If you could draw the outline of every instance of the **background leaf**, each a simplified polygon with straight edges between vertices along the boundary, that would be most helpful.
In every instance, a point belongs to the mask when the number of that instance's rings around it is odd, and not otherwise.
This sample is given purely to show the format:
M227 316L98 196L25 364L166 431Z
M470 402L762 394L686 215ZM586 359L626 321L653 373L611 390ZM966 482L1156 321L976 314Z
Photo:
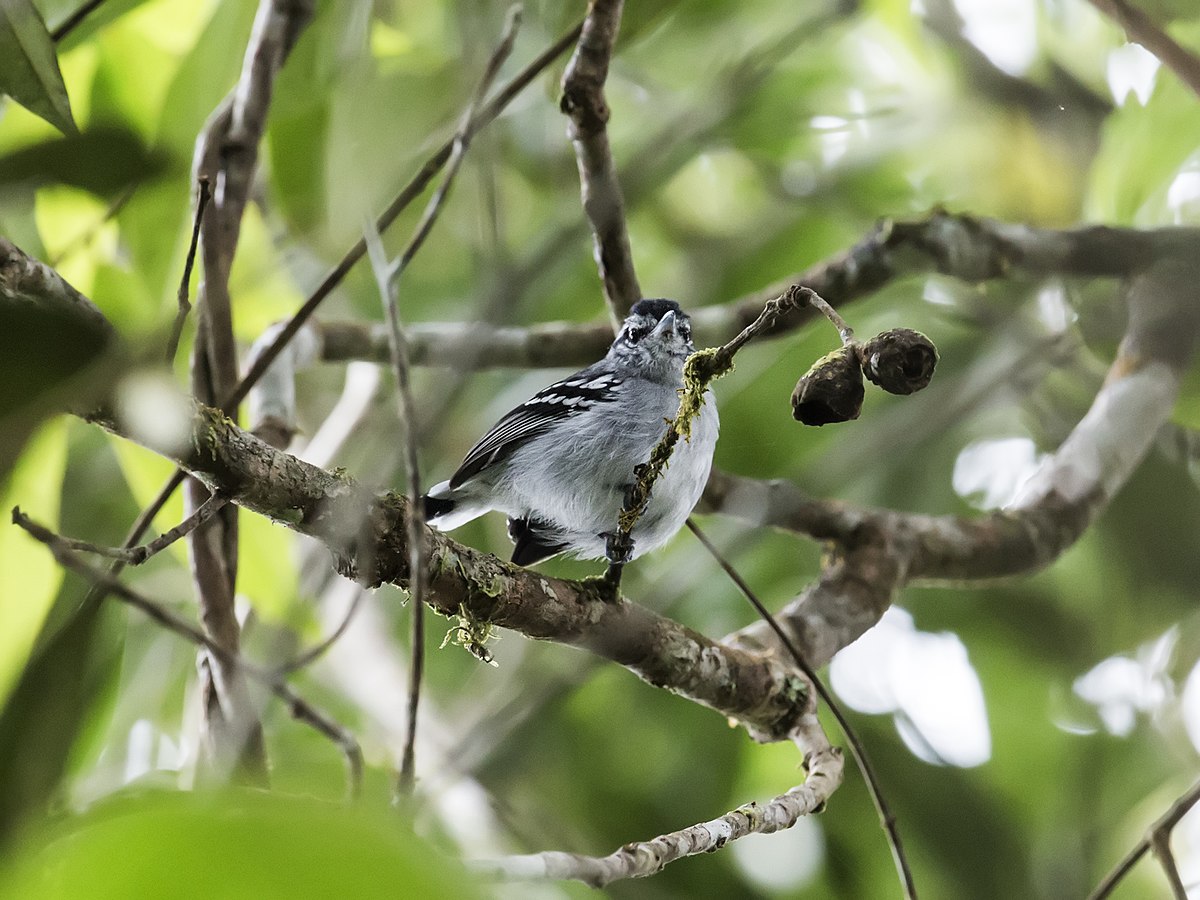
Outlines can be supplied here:
M150 793L119 798L79 818L26 839L24 860L0 875L0 894L36 900L63 900L85 896L97 900L168 895L183 900L221 897L230 900L289 900L298 896L322 900L450 896L467 900L482 896L455 861L442 857L387 812L342 807L301 798L244 793L193 796ZM118 859L123 862L99 883L95 877Z
M75 133L76 128L52 41L40 14L31 0L6 0L0 6L0 92L8 95L49 122L65 134Z
M0 158L0 189L17 184L36 187L57 183L80 187L103 197L111 198L131 184L153 180L166 169L168 163L161 152L152 152L133 132L113 127L101 127L25 147Z

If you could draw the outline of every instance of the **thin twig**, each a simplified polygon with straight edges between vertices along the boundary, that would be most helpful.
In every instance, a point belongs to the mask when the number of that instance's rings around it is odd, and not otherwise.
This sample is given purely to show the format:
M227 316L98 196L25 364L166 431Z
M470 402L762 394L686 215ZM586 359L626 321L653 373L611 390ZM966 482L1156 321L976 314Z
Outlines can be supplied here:
M1178 823L1200 800L1200 781L1174 802L1164 815L1153 824L1142 839L1117 865L1089 896L1088 900L1104 900L1109 897L1119 884L1129 873L1138 861L1152 849L1161 854L1165 850L1166 858L1164 862L1168 878L1181 887L1167 842L1171 831ZM1176 896L1182 896L1186 899L1186 891L1181 895L1176 888Z
M271 364L282 349L347 275L354 265L366 255L366 244L361 238L342 258L281 330L275 341L261 353L242 379L228 402L239 403ZM574 43L582 27L582 21L565 33L501 88L493 99L482 108L472 123L469 131L472 135L495 119L529 84ZM453 151L453 138L434 152L409 182L397 195L375 223L381 235L428 185L449 160Z
M223 507L227 501L218 495L213 494L187 518L155 539L143 545L128 547L113 547L100 545L59 535L57 539L67 548L76 551L94 554L119 561L122 565L138 566L201 526Z
M843 346L849 346L854 340L854 334L853 330L841 315L826 301L815 292L805 288L808 305L818 310L835 326L839 333Z
M1171 889L1174 900L1188 900L1188 893L1178 869L1170 845L1170 839L1171 835L1169 830L1155 829L1150 836L1151 847L1163 870Z
M493 52L464 113L451 143L451 151L441 182L428 202L409 242L389 272L389 282L393 286L421 247L431 231L460 167L473 135L477 108L484 98L504 62L511 53L522 15L522 6L518 3L509 8L500 42Z
M184 469L177 469L149 505L142 510L131 526L122 544L123 549L133 549L178 487L186 477ZM101 603L109 592L99 583L93 582L85 595L81 605L86 608ZM107 574L109 578L116 579L127 565L123 560L117 558L109 568Z
M1139 44L1156 57L1191 89L1196 95L1200 97L1200 58L1177 42L1144 12L1123 0L1088 0L1099 10L1114 20L1125 33L1128 40Z
M399 313L399 286L402 275L431 232L448 196L469 145L476 110L512 49L520 22L522 7L518 4L509 8L501 40L493 53L462 117L453 141L451 154L441 181L429 200L409 242L395 262L389 265L378 233L369 221L364 229L364 238L389 325L389 343L397 388L398 414L405 432L405 452L410 498L406 519L408 539L412 619L411 662L406 738L396 788L397 800L411 796L415 781L415 743L424 659L424 608L427 577L423 538L424 520L421 498L423 491L419 462L416 412L412 394L409 355Z
M90 226L68 242L57 254L48 258L47 263L51 268L58 269L64 261L88 245L97 235L104 226L118 215L133 197L141 183L135 182L126 187L110 204L101 217Z
M196 254L204 212L210 197L208 176L201 175L198 180L198 197L191 238L177 297L178 308L167 345L166 360L168 367L173 364L186 319L191 309L189 298L189 285Z
M327 652L342 636L347 630L358 610L365 595L363 589L357 588L350 605L342 619L335 629L325 638L309 649L300 653L291 660L277 667L276 672L281 676L292 673L313 663Z
M332 269L281 330L271 345L265 348L242 378L224 406L239 404L324 300L328 298L366 252L366 243L361 239L344 254L340 262ZM470 129L472 135L491 122L527 87L576 41L582 28L582 21L563 34L502 87L495 96L475 117ZM426 160L422 167L396 196L376 222L376 226L382 234L428 185L450 158L453 148L452 140L446 142ZM177 470L164 485L155 501L160 509L183 481L185 476L182 470ZM135 545L158 510L148 515L143 512L127 540L130 546Z
M55 44L62 40L100 6L106 1L104 0L87 0L50 33L51 39Z
M138 609L158 624L211 653L230 669L239 671L260 682L286 703L293 717L309 725L334 741L346 758L349 797L357 797L361 788L363 764L361 749L351 733L297 694L282 678L280 673L245 660L238 654L229 650L202 630L165 607L128 587L109 574L93 568L74 552L67 541L14 508L12 521L49 549L60 565L84 578L106 595L110 594Z
M906 897L915 900L917 894L911 870L901 840L896 820L885 798L880 781L870 762L863 744L838 703L795 645L738 572L709 540L693 519L689 518L686 523L688 527L772 630L781 643L788 651L800 669L810 681L837 721L849 744L857 765L862 773L890 846L899 877Z
M399 278L391 275L380 236L369 221L364 226L364 237L389 325L389 341L397 387L398 416L405 435L405 456L408 479L409 504L405 518L410 570L411 649L406 734L395 789L395 798L399 803L411 796L415 783L415 742L420 693L424 664L424 618L425 586L427 581L423 539L424 519L421 497L423 492L420 469L407 347L399 318L398 305Z
M607 133L610 110L603 92L621 20L623 0L590 0L579 43L564 72L560 108L571 122L568 132L574 148L579 175L582 204L593 234L593 249L614 331L642 295L633 264L622 193Z

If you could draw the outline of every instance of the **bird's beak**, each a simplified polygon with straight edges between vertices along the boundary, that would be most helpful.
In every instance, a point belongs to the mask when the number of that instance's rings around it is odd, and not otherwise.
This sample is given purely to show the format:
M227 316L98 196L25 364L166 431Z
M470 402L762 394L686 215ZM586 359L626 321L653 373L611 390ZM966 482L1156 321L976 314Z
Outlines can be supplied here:
M674 311L668 311L656 326L651 334L655 337L661 337L669 331L673 335L677 334L676 321L676 316Z

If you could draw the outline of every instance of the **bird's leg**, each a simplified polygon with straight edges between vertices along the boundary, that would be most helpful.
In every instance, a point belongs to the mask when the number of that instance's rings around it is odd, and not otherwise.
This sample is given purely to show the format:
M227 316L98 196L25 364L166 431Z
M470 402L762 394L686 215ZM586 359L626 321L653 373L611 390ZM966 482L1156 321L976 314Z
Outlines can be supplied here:
M620 584L624 566L631 559L633 547L633 540L629 535L618 529L617 531L602 533L606 543L606 555L608 566L601 582L604 590L610 600L615 601L619 596Z

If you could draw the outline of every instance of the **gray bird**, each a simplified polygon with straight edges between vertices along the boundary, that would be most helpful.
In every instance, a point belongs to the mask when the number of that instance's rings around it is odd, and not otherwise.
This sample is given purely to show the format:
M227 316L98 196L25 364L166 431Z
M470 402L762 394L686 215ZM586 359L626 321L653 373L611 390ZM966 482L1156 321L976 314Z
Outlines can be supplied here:
M512 562L530 566L563 552L584 559L606 558L606 536L614 532L627 490L635 482L634 467L644 462L665 431L665 420L677 414L684 362L693 349L689 316L673 300L645 299L635 305L603 360L545 388L500 419L469 452L453 477L432 487L424 499L427 522L441 530L451 530L493 509L507 514L509 535L515 543ZM681 528L697 502L708 478L719 426L715 402L710 390L689 439L678 442L665 472L654 485L648 507L632 532L632 559L663 546Z

